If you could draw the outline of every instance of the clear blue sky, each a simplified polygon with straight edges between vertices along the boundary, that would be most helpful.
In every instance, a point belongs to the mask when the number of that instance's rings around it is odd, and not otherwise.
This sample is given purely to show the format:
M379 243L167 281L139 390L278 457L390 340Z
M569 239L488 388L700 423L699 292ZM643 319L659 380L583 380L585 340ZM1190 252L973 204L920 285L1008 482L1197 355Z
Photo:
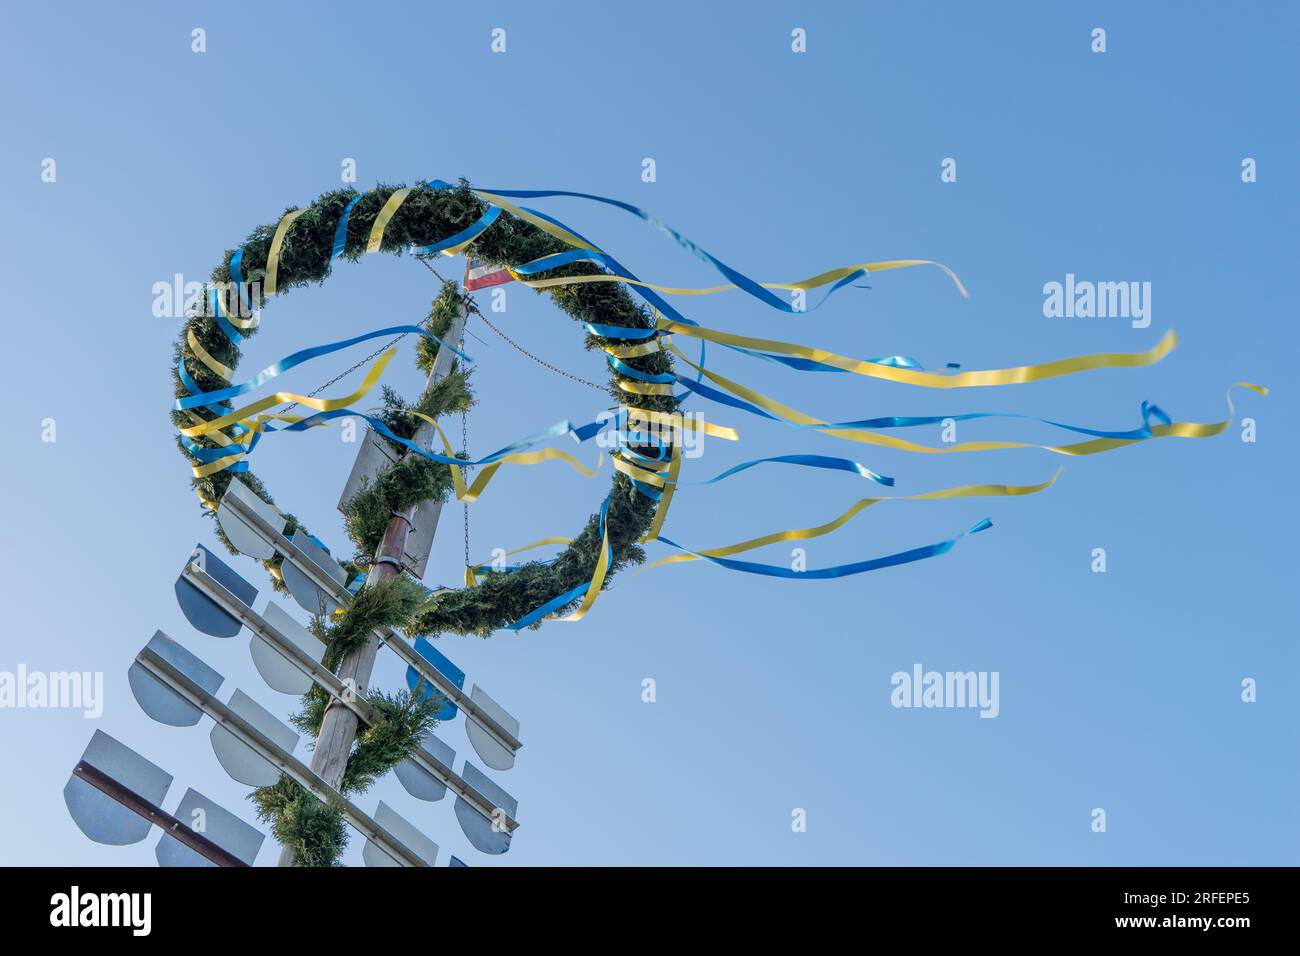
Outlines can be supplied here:
M11 5L3 38L6 336L3 364L11 452L0 475L5 612L0 669L105 671L108 697L100 721L61 711L0 711L0 861L152 865L154 842L114 849L87 842L67 817L59 791L94 728L119 737L175 775L169 806L191 785L252 821L245 789L223 776L202 730L162 727L139 712L124 677L133 654L161 627L265 705L287 715L296 703L259 683L243 637L222 642L191 631L175 606L171 582L195 542L213 543L170 434L168 365L177 322L151 316L152 285L179 273L198 280L253 227L338 185L341 160L356 159L360 184L465 176L482 186L579 189L637 202L754 277L787 280L851 261L924 256L952 265L972 291L965 302L934 269L886 273L808 316L783 316L739 295L681 301L688 316L726 330L818 344L860 357L905 352L932 366L1002 367L1087 352L1146 350L1173 327L1182 345L1154 369L1104 371L1033 386L943 393L835 376L807 376L721 354L714 366L792 404L835 419L1010 410L1104 428L1132 428L1144 398L1189 421L1222 419L1226 385L1245 378L1274 389L1238 402L1258 423L1258 440L1162 441L1082 460L1029 451L927 457L852 446L697 404L744 436L738 449L713 442L685 477L703 479L744 458L800 451L855 456L909 494L964 482L1031 483L1067 467L1051 492L1023 500L888 504L806 547L811 567L857 560L939 540L987 515L995 526L942 559L834 582L777 582L696 565L621 577L584 623L480 640L444 637L439 647L523 721L518 767L496 778L519 798L522 827L506 857L489 859L468 848L448 804L418 804L390 777L360 802L388 801L471 864L1283 864L1297 861L1294 434L1297 11L1288 4L730 4L429 4ZM411 260L375 257L274 303L242 367L253 371L293 349L423 317L434 284ZM875 487L849 476L767 468L680 495L665 531L684 544L707 547L829 519ZM593 393L528 363L480 326L471 447L480 453L561 418L593 415ZM473 556L579 528L608 483L547 466L502 475L473 513ZM334 505L355 449L324 432L266 441L254 463L279 499L340 552L348 549ZM672 284L714 284L707 268L631 217L567 199L545 205L644 275ZM891 708L890 676L919 662L928 669L999 671L1001 716ZM1065 277L1152 282L1152 323L1043 317L1042 286ZM604 375L573 324L545 300L512 286L500 324L525 347L586 378ZM455 584L462 558L459 505L448 511L427 580ZM998 420L962 425L961 437L1054 440L1062 433ZM305 392L352 363L350 354L314 363L284 381ZM407 351L391 379L411 395L419 385ZM458 720L443 733L461 756L470 751ZM402 668L383 658L377 681L399 685ZM491 28L507 29L507 53L489 52ZM1108 52L1090 53L1091 28L1106 28ZM1258 160L1258 183L1240 181L1242 157ZM1258 680L1258 703L1240 702L1242 678ZM1093 548L1107 548L1108 573L1090 573ZM1090 832L1091 808L1106 808L1108 832ZM958 182L939 182L944 157L957 159ZM791 833L791 809L807 810L808 832ZM207 30L207 53L190 52L192 28ZM657 680L658 703L641 702L642 678ZM807 53L790 52L794 27L807 29ZM43 158L57 160L57 183L40 182ZM656 159L658 182L641 182L642 158ZM58 442L40 442L41 420L53 417ZM253 561L234 566L268 591Z

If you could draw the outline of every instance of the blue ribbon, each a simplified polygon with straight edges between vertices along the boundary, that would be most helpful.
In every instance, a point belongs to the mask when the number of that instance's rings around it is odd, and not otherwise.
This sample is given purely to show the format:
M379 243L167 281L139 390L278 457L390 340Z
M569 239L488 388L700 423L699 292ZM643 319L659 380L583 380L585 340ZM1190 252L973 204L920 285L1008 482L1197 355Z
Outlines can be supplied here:
M658 540L676 549L729 570L780 578L822 580L843 577L905 564L939 556L948 552L963 538L990 528L993 523L986 517L954 538L939 543L889 555L884 557L826 568L798 571L786 566L770 565L719 557L713 557L685 548L662 536Z
M490 206L485 214L473 224L465 229L451 236L437 242L420 247L411 247L411 253L418 255L432 255L469 241L478 236L496 220L501 212L500 207Z
M584 596L592 586L589 581L549 601L514 623L507 626L508 630L519 631L528 627L544 618L549 614ZM599 522L599 536L605 541L606 522L609 500L608 495L601 506ZM612 560L612 546L606 544L606 553Z
M367 340L397 333L418 334L432 339L442 347L448 348L468 363L473 361L469 356L430 333L421 326L402 325L377 330L349 339L301 350L272 364L244 383L204 394L191 387L191 397L175 400L173 407L176 411L203 405L213 407L211 403L226 400L249 391L284 372L313 359L333 353ZM186 379L183 369L183 362L178 362L182 372L182 382Z
M347 230L351 212L354 207L363 197L359 194L351 199L345 208L336 227L331 254L331 259L340 257L344 254L347 236Z
M229 271L242 307L251 314L253 310L251 298L245 298L244 293L245 285L242 272L242 258L245 251L241 248L234 253L230 261Z
M949 419L959 421L983 418L1014 418L1028 420L1095 437L1128 440L1138 440L1151 437L1150 423L1153 418L1169 425L1172 419L1158 406L1145 401L1140 406L1144 424L1140 428L1123 431L1109 431L1076 426L1041 418L1013 413L970 413L955 415L908 417L892 417L842 422L834 422L821 425L805 425L786 421L753 404L699 382L693 382L678 375L677 380L689 390L708 399L793 428L821 430L853 430L882 429L941 423Z
M209 292L209 298L211 306L211 312L220 327L230 341L237 347L242 343L243 338L236 328L229 322L221 305L219 293L217 287L210 287Z
M741 290L772 307L789 314L794 314L808 310L798 310L749 277L727 265L677 231L638 207L618 200L587 193L558 190L506 190L487 189L483 191L511 198L528 199L562 197L581 198L621 209L643 220L672 239L685 250L713 267ZM820 307L834 292L867 274L864 270L858 269L835 282L813 309ZM613 261L603 254L574 250L584 258L607 262ZM578 257L569 257L566 262L580 261ZM568 257L573 253L566 252L557 255Z

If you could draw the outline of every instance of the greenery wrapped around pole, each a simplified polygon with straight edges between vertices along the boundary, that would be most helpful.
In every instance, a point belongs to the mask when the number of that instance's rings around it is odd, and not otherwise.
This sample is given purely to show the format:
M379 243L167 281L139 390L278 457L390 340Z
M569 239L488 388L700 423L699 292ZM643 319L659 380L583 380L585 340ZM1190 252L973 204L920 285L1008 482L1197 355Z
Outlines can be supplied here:
M314 622L314 631L326 645L325 663L336 671L344 656L378 626L399 627L409 635L474 634L485 637L592 579L603 546L597 513L552 562L527 562L510 574L489 575L477 586L426 594L419 584L404 574L362 589L343 613ZM336 229L351 202L341 258L356 262L364 253L376 218L398 186L380 186L359 197L353 188L324 194L294 219L281 241L276 294L323 280L331 273ZM428 499L445 500L452 487L450 467L409 453L365 483L346 508L345 527L358 555L347 567L354 572L371 557L391 513ZM360 792L412 753L433 724L439 698L417 693L368 694L378 720L358 732L339 789L345 794ZM287 777L252 794L259 814L299 865L336 866L347 841L340 808L322 803ZM457 187L437 189L426 185L414 188L385 225L380 251L399 254L459 233L483 217L486 207L463 179ZM620 283L579 283L545 290L578 323L651 329L655 322ZM177 339L175 354L200 392L216 391L231 385L195 353L194 342L214 361L234 371L241 353L208 309L206 294ZM605 580L621 568L645 560L639 543L652 523L657 502L637 491L626 476L615 474L605 521L613 557ZM473 255L490 265L513 267L569 248L560 240L527 221L503 212L472 244ZM457 367L410 406L387 388L379 416L396 435L411 439L420 421L412 411L434 418L467 409L473 402L467 369ZM262 308L262 281L278 221L254 229L242 246L241 273L252 308ZM424 325L427 331L441 338L460 304L457 285L448 282L437 295ZM620 403L659 413L677 410L671 395L644 395L618 388L619 372L611 371L610 393ZM231 250L210 277L227 315L245 313L231 277ZM317 735L329 697L315 687L292 720L305 734ZM191 480L210 517L234 475L221 471ZM214 419L234 407L226 403L171 413L178 429ZM640 373L670 373L671 358L658 352L623 362ZM601 271L591 263L574 263L545 272L547 278L592 275ZM271 494L253 472L238 475L260 498L274 505ZM426 338L420 342L416 360L427 372L438 347ZM277 555L265 563L277 590L283 590ZM178 398L191 394L173 364L173 385ZM286 536L306 529L293 515L287 515ZM202 464L178 439L179 448L193 464ZM198 443L206 449L219 445L206 435ZM217 535L229 550L235 550L217 525ZM588 349L597 347L597 339L586 332Z

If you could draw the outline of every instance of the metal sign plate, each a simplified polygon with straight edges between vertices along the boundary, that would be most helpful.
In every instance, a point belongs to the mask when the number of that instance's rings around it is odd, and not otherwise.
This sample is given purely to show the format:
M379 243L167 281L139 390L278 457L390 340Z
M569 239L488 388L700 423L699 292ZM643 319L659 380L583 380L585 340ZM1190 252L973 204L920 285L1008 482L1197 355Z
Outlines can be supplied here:
M230 509L223 506L217 510L217 520L226 537L239 552L259 560L265 560L275 556L274 548L252 527ZM236 498L251 511L261 517L278 532L282 532L287 522L281 513L258 496L237 478L231 480L222 499L223 503L232 497Z
M435 648L433 644L419 636L414 643L414 649L440 673L447 677L456 687L463 689L466 674ZM450 720L456 716L458 709L450 700L445 698L435 715L440 722ZM420 673L413 667L408 666L406 676L408 686L413 692L422 680ZM424 696L428 697L437 692L437 688L431 688L426 680Z
M183 698L138 663L132 663L128 670L128 683L137 701L144 712L156 721L173 726L195 726L203 715L202 710ZM156 631L146 646L202 687L210 694L215 694L223 682L223 676L162 631Z
M485 764L494 770L503 771L511 769L515 762L515 753L504 746L476 721L466 720L465 731L473 747ZM472 688L471 699L479 708L517 739L521 724L476 684Z
M82 779L73 775L64 787L63 796L70 814L80 830L93 841L110 845L127 845L139 842L147 836L152 824ZM80 760L90 764L155 805L160 805L172 781L172 776L114 738L100 731L95 731Z
M395 767L394 772L402 786L413 796L422 800L431 802L441 800L446 795L446 785L409 757ZM449 769L453 766L455 755L453 748L429 732L421 741L420 747Z
M235 637L242 627L239 620L223 609L184 576L177 578L174 590L180 607L188 622L202 633L221 638ZM239 600L250 607L257 595L257 589L202 545L196 545L187 564L194 564L207 573Z
M434 866L438 851L438 846L414 826L381 800L373 817L376 823L411 850L429 866ZM385 851L368 839L363 849L363 861L367 867L395 867L403 865Z
M496 826L462 797L458 797L455 804L455 813L466 836L472 845L484 853L493 854L504 854L509 848L512 834L503 826ZM461 775L465 782L489 799L495 807L504 810L512 819L517 816L518 802L474 765L466 761Z
M263 833L191 788L187 790L173 815L251 867L265 838ZM215 867L216 865L165 832L154 850L160 867Z
M280 568L286 586L296 602L310 614L330 615L340 605L314 583L310 575L303 570L292 560L285 559ZM342 588L346 581L346 573L336 560L309 536L297 531L289 540L300 548L316 568Z
M280 778L280 770L221 724L215 724L211 732L210 739L214 751L223 768L235 781L254 787L271 786ZM288 753L292 753L298 741L298 734L237 688L228 703L230 709Z
M400 457L387 441L367 428L365 439L362 443L338 504L342 512L360 488L363 479L372 480L381 469ZM412 520L413 526L407 537L403 558L404 563L418 579L422 579L425 573L432 544L440 506L438 502L427 501L418 506Z
M300 695L306 693L314 683L310 674L279 652L271 642L254 631L250 643L250 653L256 668L269 687L284 694ZM286 642L302 651L306 656L319 663L324 656L325 645L273 601L268 603L261 616Z

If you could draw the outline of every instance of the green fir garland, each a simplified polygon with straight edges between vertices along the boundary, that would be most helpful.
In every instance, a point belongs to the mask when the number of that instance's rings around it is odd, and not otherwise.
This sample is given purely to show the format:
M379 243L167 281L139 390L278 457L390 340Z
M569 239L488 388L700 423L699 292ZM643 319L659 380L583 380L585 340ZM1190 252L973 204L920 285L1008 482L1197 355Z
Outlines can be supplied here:
M363 643L376 626L400 627L413 636L450 632L486 636L591 579L601 551L599 516L593 513L583 530L552 563L528 562L512 573L488 576L479 586L426 594L423 587L405 574L363 587L349 606L329 620L315 619L312 630L326 645L325 664L336 672L347 652ZM364 483L345 510L345 528L358 554L343 566L353 575L371 558L392 512L429 499L446 500L452 486L450 468L414 454L406 454ZM358 733L339 788L344 795L361 792L411 754L434 724L441 697L418 691L368 695L377 719ZM301 866L336 866L347 843L342 807L321 801L287 776L251 794L259 818L271 824L273 834ZM463 179L457 188L438 190L425 186L414 189L386 225L381 251L401 254L410 247L430 244L463 230L481 217L486 208ZM347 189L321 195L288 229L281 248L277 279L278 293L322 281L331 273L334 232L355 191ZM547 293L578 322L649 329L654 320L619 283L591 283L550 288ZM638 542L654 520L655 502L636 491L629 479L616 473L609 499L607 527L614 558L608 574L645 559ZM475 256L493 266L515 266L567 249L563 242L525 221L504 212L472 245ZM396 435L411 439L420 422L412 410L434 418L467 410L473 403L468 371L454 364L451 373L410 407L386 387L379 416ZM202 392L230 385L196 358L187 340L191 332L206 353L235 370L241 354L207 310L207 294L179 334L174 353ZM350 213L342 258L355 262L362 256L376 217L397 187L380 186L361 197ZM254 308L261 308L261 285L276 222L255 229L243 245L243 274ZM457 284L447 282L434 300L424 328L443 339L460 305ZM304 733L316 737L330 697L314 686L291 721ZM625 392L617 386L618 372L611 372L610 392L619 402L654 411L675 411L674 398ZM210 277L228 314L243 315L230 273L231 250ZM191 481L204 503L218 503L234 475L225 470ZM171 414L178 429L224 414L235 406L224 401L216 412L205 408ZM671 361L663 352L624 361L641 372L671 372ZM546 277L589 276L601 271L590 263L576 263L548 271ZM428 373L439 347L426 337L417 346L417 365ZM258 496L272 505L275 500L253 473L238 476ZM264 563L281 592L278 555ZM188 395L173 364L172 376L176 397ZM288 513L285 535L307 529ZM217 524L217 536L231 553L237 553ZM178 439L178 446L192 463L200 464ZM599 341L587 334L587 348L595 348ZM218 447L204 437L201 446Z
M599 515L593 514L569 547L551 563L529 562L511 574L489 576L479 587L440 591L406 623L408 634L432 635L446 632L486 636L591 578L600 553ZM469 227L487 208L462 179L458 187L437 190L426 186L414 188L384 229L381 251L401 254L410 247L428 245ZM334 231L355 190L347 189L323 194L289 227L281 247L277 278L278 294L323 280L331 273ZM586 283L547 289L556 304L578 322L640 328L653 327L653 319L619 283ZM385 505L430 490L433 497L446 494L450 479L445 466L427 470L406 464L407 474L377 477L372 484L378 488L349 515L349 530L360 552L374 540L375 513ZM491 265L516 266L566 249L565 243L525 221L504 212L473 244L474 255ZM609 574L645 559L638 542L652 522L656 503L639 493L623 475L614 475L607 521L614 558ZM202 347L226 367L237 368L240 353L206 309L206 295L178 338L174 353L203 392L229 385L200 362L189 347L186 332L191 330ZM397 186L380 186L363 195L350 212L342 258L355 262L362 256L375 219ZM243 245L243 272L255 308L261 307L260 286L276 222L255 228ZM674 411L677 405L671 396L640 395L617 388L618 372L611 372L610 393L620 402L649 410ZM230 313L240 314L238 296L231 285L230 250L211 276ZM191 481L203 500L217 503L233 476L227 470ZM432 332L445 331L456 304L444 287L426 322ZM671 361L664 352L624 361L641 372L671 372ZM601 269L590 263L573 263L544 273L549 278L598 274ZM239 476L262 499L274 505L274 498L252 472ZM194 424L183 411L171 413L177 427ZM433 354L426 344L416 358L427 369ZM173 367L174 394L182 398L187 392ZM286 534L306 528L290 514ZM217 416L218 412L196 408L193 413L206 421ZM599 341L587 334L587 348L596 348ZM281 562L278 556L267 561L268 570ZM198 463L178 441L178 446L191 462ZM218 537L231 549L218 527Z

